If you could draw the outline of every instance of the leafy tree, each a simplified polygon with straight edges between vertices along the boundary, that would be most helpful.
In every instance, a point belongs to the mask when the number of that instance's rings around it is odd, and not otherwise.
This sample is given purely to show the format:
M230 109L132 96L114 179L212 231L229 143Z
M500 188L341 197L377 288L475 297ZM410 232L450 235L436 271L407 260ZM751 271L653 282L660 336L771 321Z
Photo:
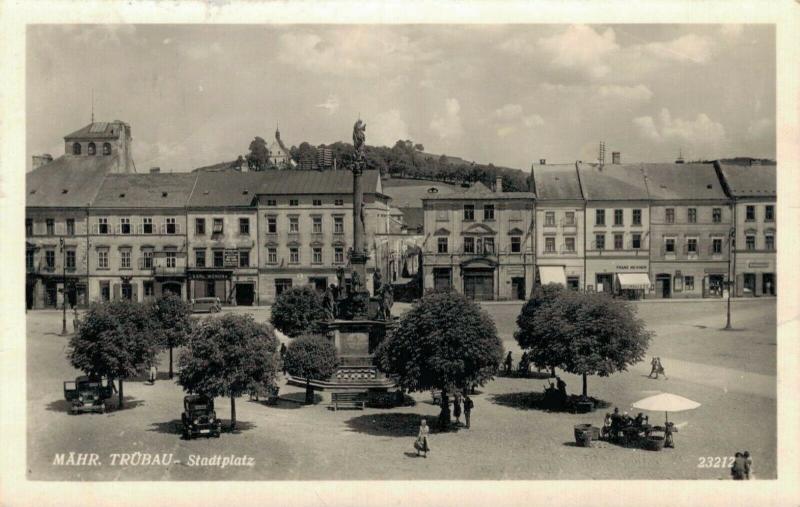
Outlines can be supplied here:
M191 311L191 305L173 293L168 293L154 301L153 309L155 314L155 321L159 329L159 342L160 346L169 350L169 378L173 379L173 349L184 345L190 335L192 326Z
M435 388L443 391L440 419L440 426L448 427L450 420L447 389L463 390L476 385L482 385L492 378L502 359L503 348L491 317L474 302L453 291L429 291L401 318L399 328L379 346L375 359L380 368L389 374L398 376L401 387L411 391L422 391Z
M201 394L211 397L229 397L231 402L231 430L235 430L236 422L235 399L247 392L256 384L267 385L274 383L278 370L278 341L268 325L256 323L251 315L240 315L228 314L221 317L209 318L195 326L179 359L178 381L187 392Z
M158 327L153 318L154 313L151 304L120 300L93 304L82 319L77 333L70 339L68 357L72 365L91 377L106 377L110 380L118 379L119 383L118 395L119 399L118 405L120 409L124 408L123 380L139 373L154 362L158 347L157 339Z
M334 344L325 337L317 335L304 335L295 339L289 344L284 359L284 369L293 376L306 379L306 404L313 404L313 389L310 384L311 380L325 380L335 373L337 364L336 350Z
M532 362L540 367L552 368L557 367L570 373L581 375L583 380L582 395L586 398L588 389L587 375L607 376L618 371L625 371L629 365L635 364L644 358L652 333L646 330L644 322L637 317L634 307L625 301L616 300L605 294L582 293L565 289L558 285L550 285L535 289L532 297L523 307L517 321L518 329L514 335L521 348L527 350Z
M314 289L308 286L290 288L282 292L277 298L271 310L270 322L283 333L291 337L295 337L303 334L316 332L320 331L319 325L326 317L320 297Z
M270 153L266 142L263 138L256 136L249 146L249 152L246 157L249 169L252 171L264 171L270 166Z

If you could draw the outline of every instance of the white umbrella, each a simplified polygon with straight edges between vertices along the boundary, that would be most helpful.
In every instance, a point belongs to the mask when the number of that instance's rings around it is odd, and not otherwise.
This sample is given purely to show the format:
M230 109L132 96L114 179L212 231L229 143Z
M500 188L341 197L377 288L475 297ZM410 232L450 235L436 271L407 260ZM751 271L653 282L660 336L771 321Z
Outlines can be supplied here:
M639 409L651 411L665 411L665 423L668 422L668 412L677 412L694 409L702 405L699 403L681 396L668 393L664 393L651 396L635 402L632 406Z

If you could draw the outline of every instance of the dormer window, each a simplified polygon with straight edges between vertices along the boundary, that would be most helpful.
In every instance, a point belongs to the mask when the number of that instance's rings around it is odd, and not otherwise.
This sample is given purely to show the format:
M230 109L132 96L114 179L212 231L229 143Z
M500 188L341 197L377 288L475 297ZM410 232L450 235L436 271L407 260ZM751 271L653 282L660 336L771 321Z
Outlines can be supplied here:
M72 146L72 154L75 155L80 155L81 153L81 147L80 143L75 142Z
M91 156L97 155L96 154L96 145L92 142L91 141L88 145L87 150L87 154Z
M107 142L106 141L103 145L103 149L102 154L105 156L111 155L111 150L112 152L111 145L111 144Z

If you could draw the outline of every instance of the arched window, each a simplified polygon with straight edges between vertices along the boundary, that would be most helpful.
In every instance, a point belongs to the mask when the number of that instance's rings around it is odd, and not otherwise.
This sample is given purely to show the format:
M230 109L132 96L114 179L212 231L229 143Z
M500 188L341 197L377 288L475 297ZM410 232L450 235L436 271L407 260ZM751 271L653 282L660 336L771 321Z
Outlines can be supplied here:
M81 153L81 147L80 143L75 142L72 146L72 151L73 155L80 155Z
M103 144L103 155L111 155L111 144L107 142Z
M96 147L94 143L92 142L91 141L88 145L87 150L87 154L91 156L95 155L96 153Z

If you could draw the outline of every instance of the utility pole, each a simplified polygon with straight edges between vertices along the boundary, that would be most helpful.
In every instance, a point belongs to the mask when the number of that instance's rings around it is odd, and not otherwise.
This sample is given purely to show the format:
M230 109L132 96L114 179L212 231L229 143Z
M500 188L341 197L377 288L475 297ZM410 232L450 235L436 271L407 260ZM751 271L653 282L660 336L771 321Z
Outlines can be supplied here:
M66 318L67 283L66 280L66 251L64 238L62 237L59 241L60 247L62 254L62 330L61 335L67 335Z

